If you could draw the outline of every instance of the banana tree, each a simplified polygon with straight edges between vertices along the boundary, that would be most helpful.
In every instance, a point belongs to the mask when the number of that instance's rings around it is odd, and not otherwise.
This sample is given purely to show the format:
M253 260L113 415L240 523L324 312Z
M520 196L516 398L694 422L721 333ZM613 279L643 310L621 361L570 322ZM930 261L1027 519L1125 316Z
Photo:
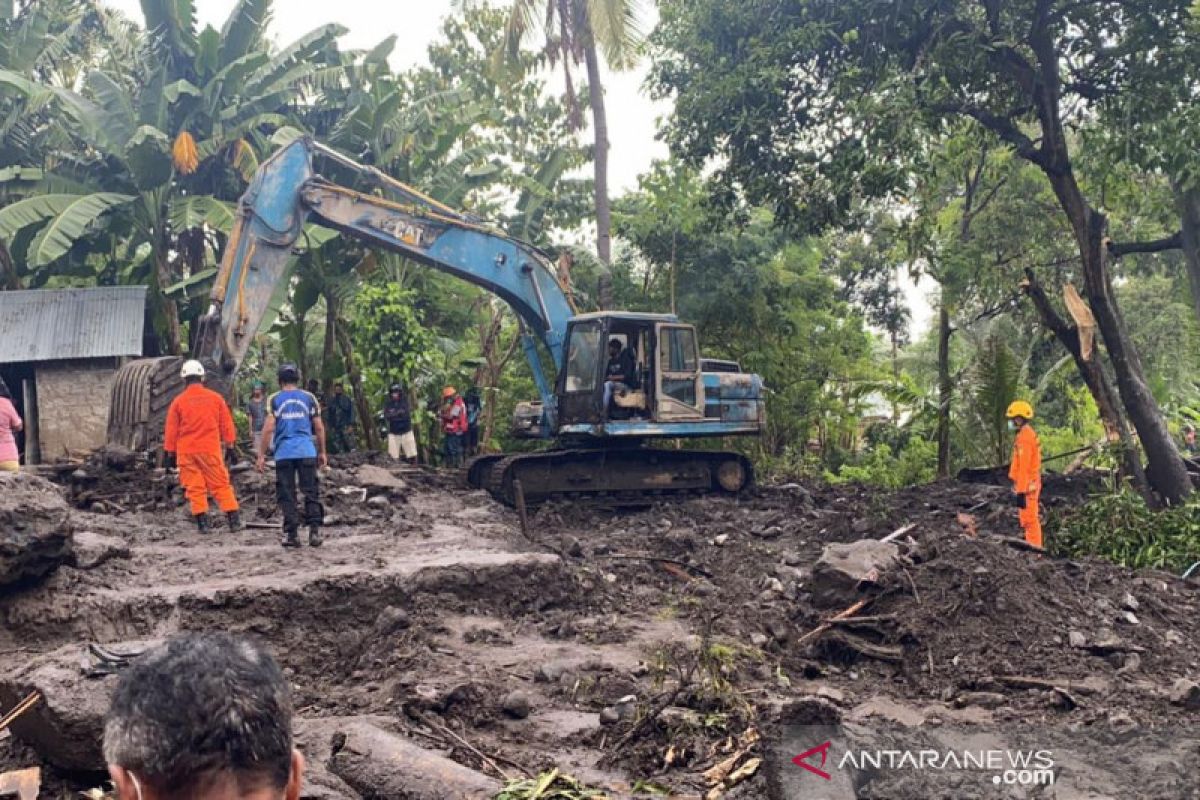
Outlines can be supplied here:
M54 109L62 143L44 158L45 174L67 188L60 192L31 197L0 210L0 238L29 270L56 270L67 253L94 245L107 234L123 240L120 251L135 263L124 274L148 277L161 350L179 354L183 346L179 306L165 290L211 267L232 220L231 205L258 164L257 153L268 147L268 134L288 121L285 116L344 29L336 25L323 25L276 53L268 50L263 38L271 4L266 0L240 0L220 32L210 26L198 32L189 0L143 0L149 31L130 30L133 41L110 49L134 54L120 63L110 61L84 76L78 91L49 84L12 70L0 69L0 92Z

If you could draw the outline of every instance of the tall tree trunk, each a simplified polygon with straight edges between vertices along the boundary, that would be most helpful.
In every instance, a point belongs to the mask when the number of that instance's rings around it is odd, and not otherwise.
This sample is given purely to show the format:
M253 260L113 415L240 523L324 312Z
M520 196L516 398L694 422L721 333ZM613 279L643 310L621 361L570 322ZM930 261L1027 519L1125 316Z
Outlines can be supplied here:
M936 433L937 445L937 477L948 477L950 470L950 413L952 398L952 388L949 360L951 330L949 313L943 297L939 302L937 352L938 394L937 427Z
M380 442L377 430L372 422L370 407L363 388L362 376L355 359L352 343L344 325L338 324L335 327L337 339L351 384L357 413L362 424L365 440L369 449L377 451L380 447Z
M321 367L321 387L325 396L329 396L332 388L331 383L333 373L332 363L336 353L336 336L339 325L338 320L339 307L336 298L329 294L325 295L326 314Z
M22 288L21 282L17 274L15 266L4 242L0 240L0 288L7 290L14 290Z
M594 133L594 187L597 233L597 251L602 266L598 280L598 301L600 309L611 309L613 301L613 290L611 266L611 214L609 202L607 181L609 148L607 119L602 86L598 53L592 32L588 29L585 33L585 58L588 77L589 101L592 113Z
M1173 191L1181 219L1181 237L1193 306L1198 319L1200 319L1200 189L1192 188L1185 191L1178 183L1173 183Z
M1160 409L1147 384L1139 355L1130 339L1112 292L1111 279L1106 266L1104 241L1107 221L1103 214L1090 207L1083 196L1070 168L1049 173L1051 184L1071 223L1082 258L1084 279L1088 300L1110 357L1121 400L1147 454L1147 477L1152 488L1169 504L1179 504L1193 489L1183 460L1169 432Z
M175 302L163 292L173 282L166 245L155 245L154 251L155 271L155 284L153 294L162 314L162 319L165 326L161 343L162 350L171 355L178 356L182 354L181 329L178 308Z
M1035 307L1043 324L1051 331L1070 354L1079 372L1095 401L1109 441L1120 444L1124 471L1133 482L1135 489L1153 505L1154 499L1136 445L1133 441L1117 393L1104 371L1095 348L1088 358L1084 357L1078 330L1075 326L1068 324L1056 311L1032 270L1027 268L1025 272L1027 277L1025 291Z

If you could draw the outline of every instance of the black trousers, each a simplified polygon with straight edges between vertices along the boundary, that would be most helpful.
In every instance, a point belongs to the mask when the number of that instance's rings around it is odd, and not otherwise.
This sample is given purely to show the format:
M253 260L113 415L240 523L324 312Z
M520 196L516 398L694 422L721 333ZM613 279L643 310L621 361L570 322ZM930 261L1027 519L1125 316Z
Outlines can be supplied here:
M297 531L302 521L297 506L297 478L299 485L299 491L304 495L304 513L303 524L311 526L319 526L323 520L323 507L320 501L316 459L285 459L276 461L276 479L277 499L283 514L283 531Z

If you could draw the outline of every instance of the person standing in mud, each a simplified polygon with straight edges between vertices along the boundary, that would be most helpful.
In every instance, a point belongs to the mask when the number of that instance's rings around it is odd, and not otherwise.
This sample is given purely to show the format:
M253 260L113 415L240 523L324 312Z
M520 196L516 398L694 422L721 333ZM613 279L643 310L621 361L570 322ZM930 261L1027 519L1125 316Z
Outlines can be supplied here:
M19 454L15 434L22 430L23 423L11 400L11 394L5 382L0 379L0 472L19 472Z
M1032 405L1025 401L1019 400L1010 404L1006 413L1010 428L1016 431L1009 476L1013 483L1014 502L1019 509L1019 521L1028 543L1040 548L1044 545L1039 516L1039 503L1041 483L1041 453L1039 439L1030 424L1033 414Z
M413 430L410 406L402 386L398 384L392 384L383 412L388 427L387 442L389 456L394 460L404 459L408 464L416 463L417 453L416 441Z
M232 416L224 398L218 393L202 386L206 370L198 360L188 360L182 366L180 374L185 384L185 390L174 399L168 409L165 427L163 449L169 455L174 457L191 512L200 533L209 533L208 496L212 495L226 516L230 532L243 529L238 503L224 459L224 451L234 445L236 434Z
M330 448L333 452L344 453L354 452L353 430L354 420L354 413L353 404L349 396L345 393L343 383L335 382L333 389L333 393L330 399L328 412L330 431Z
M262 433L265 423L267 414L265 390L264 384L256 379L253 384L252 393L246 407L246 412L250 422L254 452L256 453L261 449Z
M278 371L279 391L269 397L267 405L268 412L256 465L259 472L265 471L266 441L272 442L275 460L277 499L283 515L283 546L289 548L299 547L298 530L301 523L301 516L297 507L297 481L304 498L303 522L308 526L310 547L319 547L323 541L320 531L323 517L317 469L328 465L325 447L325 433L319 401L312 393L299 388L299 372L293 364L282 364Z
M482 401L480 392L477 387L472 387L467 393L464 400L467 413L468 428L465 445L465 451L468 456L476 456L479 451L479 423L482 411Z
M446 465L457 468L462 465L466 437L468 430L467 410L464 402L453 386L446 386L443 391L443 400L440 415L443 437L443 448Z

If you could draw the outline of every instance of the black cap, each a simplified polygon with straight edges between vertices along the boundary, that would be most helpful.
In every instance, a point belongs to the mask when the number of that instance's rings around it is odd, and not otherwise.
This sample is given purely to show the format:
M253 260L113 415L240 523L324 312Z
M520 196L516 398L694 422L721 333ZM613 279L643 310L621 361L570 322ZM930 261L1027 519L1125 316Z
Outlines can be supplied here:
M277 376L279 383L298 383L299 379L299 370L295 364L285 363L280 365L277 372Z

